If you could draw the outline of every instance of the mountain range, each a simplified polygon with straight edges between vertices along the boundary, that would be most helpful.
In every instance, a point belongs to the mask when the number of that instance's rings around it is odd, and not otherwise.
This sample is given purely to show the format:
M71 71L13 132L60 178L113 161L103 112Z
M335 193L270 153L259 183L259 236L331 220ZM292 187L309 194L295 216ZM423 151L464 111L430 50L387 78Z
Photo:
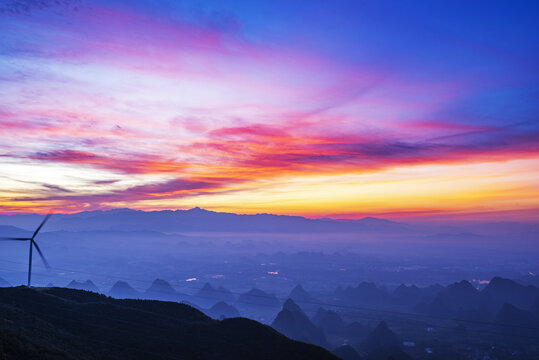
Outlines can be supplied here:
M140 300L118 300L91 292L62 288L40 288L13 287L0 289L0 359L108 359L112 360L127 359L319 359L338 359L322 348L288 339L268 326L243 318L226 319L222 321L213 320L194 308L181 303Z
M265 213L259 214L240 214L211 211L196 207L188 210L175 210L147 211L124 208L105 210L86 211L72 214L54 214L47 226L47 231L89 231L93 230L126 231L185 232L284 233L371 233L409 235L424 235L427 242L432 237L439 241L452 241L456 236L467 241L480 239L482 235L501 235L504 239L507 235L523 237L532 241L539 235L539 223L491 222L477 223L472 226L468 223L431 225L391 221L387 219L372 217L365 217L357 219L321 218L308 218L300 216L278 215ZM24 213L20 214L0 214L0 225L9 226L31 230L42 220L43 215L37 214Z
M128 209L117 209L105 211L98 210L71 214L55 214L47 226L47 230L85 231L94 230L135 231L181 232L210 232L285 233L319 233L362 232L405 233L414 231L413 226L407 224L369 217L356 220L328 219L312 219L299 216L294 216L267 214L260 214L248 215L210 211L196 207L188 210L145 211ZM35 214L18 214L14 215L0 215L0 225L7 225L30 229L39 222L43 216Z
M189 295L178 292L166 280L156 279L143 291L135 290L127 282L119 281L112 286L107 294L115 298L166 300L190 305L216 320L246 316L264 321L259 314L264 313L274 319L272 325L274 329L293 339L321 346L333 351L338 344L349 343L367 359L387 359L386 355L404 359L410 358L408 354L401 351L406 349L401 346L397 336L391 332L386 323L381 323L373 330L374 323L368 321L360 323L348 317L347 311L327 309L299 284L291 290L290 295L295 295L297 302L290 298L284 302L275 296L257 288L241 293L233 293L222 286L216 287L207 282L196 294ZM399 303L404 315L410 310L410 316L427 316L422 320L428 322L433 319L453 319L461 324L454 332L456 336L466 336L468 325L464 327L462 323L482 324L489 329L496 324L502 327L494 329L500 334L507 332L511 335L534 336L539 325L539 288L520 284L513 280L494 277L482 290L478 290L467 281L456 282L445 287L437 284L425 287L403 284L391 291L372 283L361 283L357 286L338 289L335 293L337 303L348 304L343 309L355 306L374 309L372 316L377 316L375 300L379 302L378 308L395 309ZM85 293L94 296L98 288L91 280L81 281L73 280L65 287L86 290L75 294ZM39 289L39 294L61 291L53 287ZM345 354L350 352L342 348Z
M512 305L515 309L529 312L529 317L539 319L539 288L531 285L524 285L512 280L495 276L482 290L478 290L469 282L465 280L451 284L446 287L437 284L422 288L414 285L401 285L391 292L373 283L362 282L356 287L338 288L334 293L335 304L342 304L348 306L367 306L375 308L383 308L389 306L416 313L431 316L476 321L493 321L503 306L507 311L507 305ZM228 318L239 309L271 311L280 307L282 303L276 296L257 288L235 295L223 286L215 287L208 282L196 293L192 295L183 294L177 291L165 280L155 279L145 291L137 291L125 281L117 281L106 294L115 298L148 299L193 303L202 309L209 309L217 303L222 302L223 314ZM309 311L315 313L313 320L318 327L328 334L345 334L344 324L336 312L320 308L317 301L299 284L290 291L287 309L300 305ZM101 292L91 280L79 281L73 280L65 287L95 292ZM0 280L0 286L9 286L8 282ZM226 310L224 305L237 307Z
M209 283L205 283L203 287L194 295L192 296L195 301L202 306L210 306L218 302L230 303L236 301L236 297L227 289L221 286L215 288Z
M492 321L495 315L509 304L517 309L529 312L532 319L534 315L534 307L539 299L539 288L529 285L523 285L511 280L498 277L494 277L484 289L480 291L473 287L468 281L464 280L450 285L440 291L432 301L428 302L419 303L414 307L417 312L433 316L457 318L457 319L477 321Z
M293 339L303 341L321 346L327 347L326 339L321 329L314 325L300 307L291 299L287 299L283 305L281 310L277 315L272 324L273 328L287 336Z

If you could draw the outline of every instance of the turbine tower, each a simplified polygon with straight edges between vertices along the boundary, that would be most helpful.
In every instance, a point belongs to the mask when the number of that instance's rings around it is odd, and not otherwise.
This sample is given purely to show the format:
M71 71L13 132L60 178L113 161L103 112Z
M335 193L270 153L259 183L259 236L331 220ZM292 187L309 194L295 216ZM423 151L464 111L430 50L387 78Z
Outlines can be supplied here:
M51 214L48 214L41 223L30 238L8 237L1 237L0 240L30 241L29 251L28 275L28 281L27 286L30 287L31 283L32 258L32 253L34 247L40 256L46 268L50 270L50 266L45 258L41 250L37 244L35 240L36 235L38 234L41 229L50 218Z

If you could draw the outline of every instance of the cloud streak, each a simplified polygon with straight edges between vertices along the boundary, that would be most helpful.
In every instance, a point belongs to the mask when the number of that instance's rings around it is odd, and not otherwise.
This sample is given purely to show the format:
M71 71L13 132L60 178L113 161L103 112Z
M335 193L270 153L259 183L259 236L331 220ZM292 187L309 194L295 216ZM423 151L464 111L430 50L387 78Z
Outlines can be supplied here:
M43 186L20 191L19 197L0 193L5 205L0 211L27 211L58 205L71 211L120 205L153 208L184 206L189 198L193 205L202 200L215 209L232 206L223 202L224 195L234 197L236 207L286 181L302 184L315 177L334 176L339 178L405 169L413 173L417 167L456 166L460 164L494 162L504 173L504 164L517 159L539 159L539 135L537 95L516 69L507 69L507 61L500 63L493 52L483 51L479 61L467 53L454 55L461 67L447 62L446 50L425 54L422 43L408 43L409 49L394 48L391 60L386 61L370 41L356 43L338 29L328 28L327 36L343 42L330 44L351 50L344 54L321 45L326 40L313 30L313 39L304 36L308 31L292 24L275 25L268 19L253 21L258 15L230 9L199 9L171 2L75 1L20 1L4 4L0 9L1 52L0 127L0 168L20 182L29 174L25 167L65 166L77 169L91 189L71 186L72 178L52 173L50 179L32 182ZM528 183L521 167L511 178L514 184ZM365 21L365 28L351 33L381 35ZM290 29L285 41L272 31L280 26ZM484 62L483 73L471 77L468 69ZM462 43L447 42L462 52ZM537 75L532 68L527 71L531 80ZM432 206L440 203L435 195L431 197ZM428 57L428 63L441 66L423 68ZM463 42L474 43L460 33ZM330 21L320 14L318 21ZM477 200L477 210L484 204Z

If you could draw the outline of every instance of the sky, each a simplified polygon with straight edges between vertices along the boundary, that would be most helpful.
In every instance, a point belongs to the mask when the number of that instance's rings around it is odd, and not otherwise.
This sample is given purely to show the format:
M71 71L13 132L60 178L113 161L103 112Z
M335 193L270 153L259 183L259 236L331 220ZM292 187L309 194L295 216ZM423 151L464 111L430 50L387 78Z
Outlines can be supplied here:
M58 211L63 213L124 207L146 210L185 209L197 206L216 211L289 214L317 217L459 218L539 221L539 2L535 1L229 1L8 0L0 2L0 213Z

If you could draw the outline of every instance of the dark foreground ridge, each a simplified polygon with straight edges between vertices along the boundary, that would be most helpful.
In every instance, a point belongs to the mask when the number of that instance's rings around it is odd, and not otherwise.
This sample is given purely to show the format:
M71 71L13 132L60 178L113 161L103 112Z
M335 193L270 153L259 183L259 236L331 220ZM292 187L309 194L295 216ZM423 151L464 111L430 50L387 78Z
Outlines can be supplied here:
M0 359L338 359L325 349L289 339L270 327L245 318L234 318L221 321L213 320L194 308L180 303L146 300L118 300L91 292L62 288L39 288L13 287L0 289Z

